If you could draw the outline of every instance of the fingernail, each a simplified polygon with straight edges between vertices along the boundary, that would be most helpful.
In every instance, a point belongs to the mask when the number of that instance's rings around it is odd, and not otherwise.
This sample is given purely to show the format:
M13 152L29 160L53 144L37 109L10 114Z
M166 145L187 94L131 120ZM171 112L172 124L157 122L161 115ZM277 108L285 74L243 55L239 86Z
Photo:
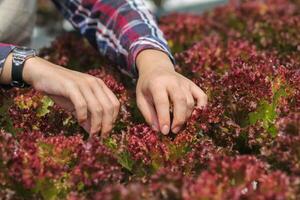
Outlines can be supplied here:
M154 124L152 124L152 129L155 131L159 131L158 126Z
M167 135L169 132L169 126L168 125L164 125L161 130L161 132L165 135Z
M178 127L173 128L172 131L174 133L178 133L180 131L180 127L176 126Z

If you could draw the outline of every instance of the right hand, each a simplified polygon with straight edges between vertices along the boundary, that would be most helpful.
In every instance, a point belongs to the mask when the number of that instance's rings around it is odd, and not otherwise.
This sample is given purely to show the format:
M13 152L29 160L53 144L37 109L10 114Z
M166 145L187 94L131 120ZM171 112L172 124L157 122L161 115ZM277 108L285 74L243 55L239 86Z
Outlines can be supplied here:
M38 91L40 91L50 96L57 104L63 108L76 113L77 120L82 127L91 134L95 134L101 131L101 135L105 137L111 130L119 112L120 104L117 98L109 88L105 84L102 80L90 75L67 69L49 62L43 59L36 57L27 60L24 66L23 77L24 81L31 85Z

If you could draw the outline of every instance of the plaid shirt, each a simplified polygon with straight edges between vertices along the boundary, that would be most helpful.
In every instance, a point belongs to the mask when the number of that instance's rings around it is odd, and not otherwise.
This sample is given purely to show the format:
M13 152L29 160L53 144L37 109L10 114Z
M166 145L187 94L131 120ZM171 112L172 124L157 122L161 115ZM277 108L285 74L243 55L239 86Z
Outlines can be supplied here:
M135 77L137 76L137 72L135 62L138 53L146 49L156 49L168 54L172 61L174 61L162 32L159 29L153 17L146 7L143 0L53 0L54 3L61 12L81 34L85 36L93 46L97 48L101 54L106 56L117 64L121 69L124 72ZM8 54L9 54L15 46L6 44L0 43L0 68L2 67Z

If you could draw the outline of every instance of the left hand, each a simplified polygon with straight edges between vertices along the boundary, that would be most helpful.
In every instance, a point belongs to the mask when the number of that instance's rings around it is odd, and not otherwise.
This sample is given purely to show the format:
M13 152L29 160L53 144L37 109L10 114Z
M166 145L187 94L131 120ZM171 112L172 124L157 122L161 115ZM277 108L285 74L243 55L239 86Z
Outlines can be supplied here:
M195 106L198 107L204 107L207 103L207 96L199 87L190 80L175 71L171 61L167 54L157 50L145 50L138 54L136 61L137 67L139 71L139 77L136 90L137 96L137 104L146 121L154 130L159 131L166 135L171 129L173 133L178 133L186 121L190 116ZM173 110L173 120L171 125L170 118L170 106Z

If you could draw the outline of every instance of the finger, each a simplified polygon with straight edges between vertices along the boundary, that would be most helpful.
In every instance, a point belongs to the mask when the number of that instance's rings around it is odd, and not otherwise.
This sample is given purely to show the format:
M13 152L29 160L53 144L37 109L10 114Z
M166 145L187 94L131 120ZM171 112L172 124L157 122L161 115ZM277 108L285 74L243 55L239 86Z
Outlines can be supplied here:
M187 100L184 91L179 87L173 87L169 92L171 99L171 100L173 103L173 112L174 116L172 124L172 131L173 133L177 133L181 128L183 124L184 124L186 120L187 107Z
M191 86L192 97L193 96L197 103L197 107L200 108L206 106L208 101L207 95L197 86L198 85L193 84Z
M98 79L100 85L104 86L102 87L107 96L111 102L113 106L114 110L113 115L113 123L115 122L118 116L118 115L120 108L120 103L118 99L114 93L103 83L104 82Z
M186 98L187 104L187 108L186 119L188 119L191 115L195 106L195 102L190 90L191 89L184 87L186 88L182 88L183 92L184 91Z
M89 133L91 128L91 121L89 113L87 118L88 119L80 124L80 125L85 131ZM70 113L74 116L76 116L76 112L74 111L73 111Z
M87 120L81 124L81 126L86 132L90 132L91 128L91 120L89 116L88 119L89 120Z
M70 88L66 91L70 91L69 92L68 96L71 101L73 104L75 108L76 112L76 116L79 123L80 124L86 121L88 116L87 105L87 103L80 90L76 87L71 87L73 88Z
M159 125L158 120L154 106L151 102L152 99L146 98L143 94L139 93L137 93L137 105L139 109L143 115L147 123L151 126L153 130L158 131L159 131Z
M97 82L91 86L93 91L93 92L97 98L98 101L101 105L103 109L102 117L101 130L101 135L104 137L106 137L111 130L113 126L114 107L111 101L104 91L102 84L101 86L97 80L98 79L93 79Z
M170 105L168 95L166 89L159 91L151 91L156 111L158 118L160 129L162 133L166 135L169 133L170 129L170 109L169 111Z
M95 134L99 132L101 128L102 119L103 111L102 105L98 102L97 98L94 94L91 88L85 86L81 88L82 93L83 93L86 100L88 109L91 116L91 125L90 134Z

